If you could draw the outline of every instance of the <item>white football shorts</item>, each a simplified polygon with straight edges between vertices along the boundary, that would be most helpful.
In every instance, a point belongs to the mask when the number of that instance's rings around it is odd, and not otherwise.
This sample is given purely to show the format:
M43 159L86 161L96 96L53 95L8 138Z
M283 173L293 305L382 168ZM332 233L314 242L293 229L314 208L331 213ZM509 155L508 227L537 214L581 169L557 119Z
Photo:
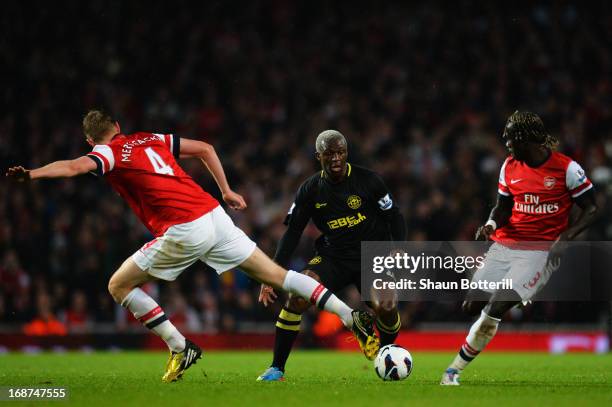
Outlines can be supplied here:
M551 268L545 268L548 255L548 251L536 250L522 250L512 249L496 242L489 249L485 255L484 266L475 272L472 281L476 281L485 280L489 282L498 282L505 278L512 280L512 289L518 293L523 301L529 301L548 281L553 271ZM495 290L483 290L491 293Z
M243 231L236 226L221 206L193 221L171 226L163 235L149 242L133 254L132 258L138 266L152 276L164 280L173 281L188 267L199 260L212 267L220 274L241 264L254 252L256 245Z

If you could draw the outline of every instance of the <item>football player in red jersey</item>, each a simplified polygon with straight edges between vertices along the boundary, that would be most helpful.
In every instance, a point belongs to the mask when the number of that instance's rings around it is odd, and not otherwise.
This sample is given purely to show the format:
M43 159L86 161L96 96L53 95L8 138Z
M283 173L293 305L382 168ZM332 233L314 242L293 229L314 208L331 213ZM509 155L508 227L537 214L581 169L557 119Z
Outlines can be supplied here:
M580 165L568 157L555 151L558 141L546 132L542 121L535 113L515 111L507 121L503 136L510 154L503 164L500 172L497 205L493 208L488 221L476 232L476 240L495 240L486 255L484 266L474 274L473 280L500 281L503 277L512 280L512 290L468 293L468 300L463 303L464 310L473 316L480 313L480 317L472 326L460 351L442 377L441 385L459 385L459 376L463 369L479 354L495 335L500 320L507 311L521 302L529 301L546 283L556 268L566 241L572 240L594 221L597 211L592 185ZM569 214L574 202L580 209L580 214L573 224L569 225ZM470 300L489 296L487 301Z
M247 275L260 282L305 298L320 308L337 314L348 328L352 330L367 357L372 358L378 350L379 341L374 332L372 318L368 313L352 310L316 280L291 270L287 271L269 258L236 226L214 198L207 193L187 175L177 163L175 159L192 157L200 159L211 173L222 193L224 201L233 209L241 210L247 208L244 198L230 189L221 163L213 147L205 142L181 138L171 134L139 133L123 134L118 123L107 114L93 109L83 118L83 128L87 141L93 148L89 154L72 160L57 161L36 169L28 170L20 166L9 168L6 175L19 181L47 178L71 177L92 172L104 177L126 202L155 237L122 264L110 279L108 288L115 301L126 308L149 329L163 339L169 347L170 355L162 381L171 382L181 378L184 372L201 357L202 350L184 337L168 319L159 304L139 287L148 282L159 279L173 282L188 266L199 260L214 268L218 274L239 266Z

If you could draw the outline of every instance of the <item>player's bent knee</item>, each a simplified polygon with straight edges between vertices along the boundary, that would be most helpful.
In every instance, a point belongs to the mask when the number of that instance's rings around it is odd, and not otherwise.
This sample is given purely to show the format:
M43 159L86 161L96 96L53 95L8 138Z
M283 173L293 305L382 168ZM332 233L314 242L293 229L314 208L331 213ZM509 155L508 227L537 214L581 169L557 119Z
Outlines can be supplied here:
M501 319L506 312L516 305L522 301L521 297L516 291L512 290L506 290L502 291L499 291L494 294L489 302L484 309L485 313L492 317Z
M125 296L121 287L120 283L114 274L109 281L108 286L108 290L111 295L116 303L120 304Z
M116 303L120 304L129 293L136 287L140 286L148 281L154 280L154 278L145 273L134 264L128 261L126 261L111 277L108 284L108 290Z
M490 302L508 302L517 303L522 301L521 297L516 290L508 289L510 290L497 290L491 298Z
M519 302L513 301L503 301L501 302L491 302L483 309L486 314L494 318L498 318L499 319L503 318L504 314Z

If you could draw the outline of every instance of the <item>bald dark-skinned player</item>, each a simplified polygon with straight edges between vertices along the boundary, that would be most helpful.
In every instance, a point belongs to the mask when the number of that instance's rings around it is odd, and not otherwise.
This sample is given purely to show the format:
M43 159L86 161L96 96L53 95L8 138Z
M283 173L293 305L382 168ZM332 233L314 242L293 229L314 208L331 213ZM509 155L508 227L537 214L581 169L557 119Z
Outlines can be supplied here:
M321 171L311 176L299 187L295 200L288 213L285 223L288 227L280 241L274 258L280 265L287 265L310 219L322 233L315 243L316 252L302 273L316 279L336 293L352 284L360 290L361 278L360 254L362 241L403 241L405 236L405 222L389 191L380 177L369 169L347 163L348 154L346 138L339 132L334 130L326 130L316 138L316 157L321 165ZM257 381L275 381L284 380L285 365L300 329L301 315L310 307L309 303L295 296L290 296L277 319L273 362L270 367L258 377ZM393 343L401 327L397 305L397 301L394 297L386 301L367 302L376 314L376 323L380 336L380 346ZM276 295L271 287L262 284L259 300L266 305L275 299ZM364 352L368 358L372 359L377 355Z

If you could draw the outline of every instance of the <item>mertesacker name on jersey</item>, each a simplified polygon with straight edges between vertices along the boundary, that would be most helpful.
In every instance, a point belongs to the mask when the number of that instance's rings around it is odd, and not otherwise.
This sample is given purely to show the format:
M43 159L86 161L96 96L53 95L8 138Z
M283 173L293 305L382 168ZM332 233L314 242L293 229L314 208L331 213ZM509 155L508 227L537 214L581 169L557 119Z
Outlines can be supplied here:
M132 150L135 145L139 145L144 144L147 142L154 141L158 140L158 138L154 136L148 136L143 138L137 139L126 143L122 146L121 155L122 159L120 160L123 162L130 162L130 157L132 153Z

